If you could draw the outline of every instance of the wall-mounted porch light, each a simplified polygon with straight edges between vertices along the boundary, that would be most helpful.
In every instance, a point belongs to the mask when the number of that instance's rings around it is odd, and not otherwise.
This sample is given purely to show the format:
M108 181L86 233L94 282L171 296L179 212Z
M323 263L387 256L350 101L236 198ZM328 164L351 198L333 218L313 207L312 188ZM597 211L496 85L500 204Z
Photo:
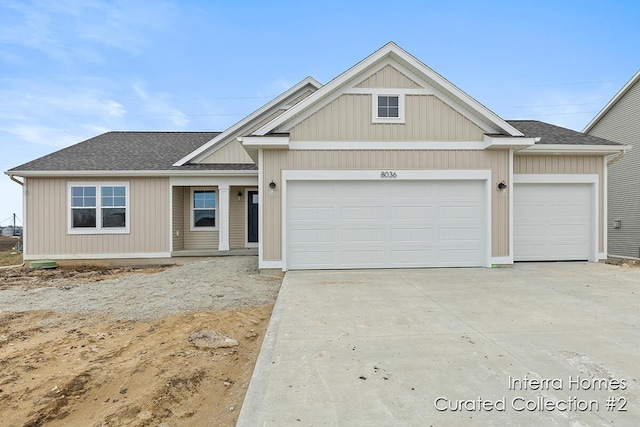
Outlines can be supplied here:
M276 188L276 183L272 180L269 185L269 187L270 191L274 191Z
M507 185L503 179L502 181L497 184L497 186L498 190L503 191L507 189Z

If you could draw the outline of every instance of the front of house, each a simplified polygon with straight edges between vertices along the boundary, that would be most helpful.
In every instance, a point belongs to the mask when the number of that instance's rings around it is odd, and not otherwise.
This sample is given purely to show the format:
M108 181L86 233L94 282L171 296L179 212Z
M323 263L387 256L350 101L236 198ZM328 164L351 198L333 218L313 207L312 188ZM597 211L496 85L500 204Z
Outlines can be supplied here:
M204 132L110 132L5 172L23 179L25 223L25 259L165 259L182 255L206 255L258 251L260 268L295 269L321 269L489 266L524 261L549 260L599 260L606 257L606 192L607 166L605 156L623 151L626 146L541 122L503 120L395 44L389 43L324 86L309 77L222 133Z

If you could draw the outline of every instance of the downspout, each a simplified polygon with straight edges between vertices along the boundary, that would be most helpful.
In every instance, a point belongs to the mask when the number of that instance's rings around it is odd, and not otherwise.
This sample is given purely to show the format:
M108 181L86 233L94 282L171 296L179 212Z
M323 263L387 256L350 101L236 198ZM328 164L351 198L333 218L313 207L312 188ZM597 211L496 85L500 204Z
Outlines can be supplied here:
M18 265L6 266L0 267L0 270L15 268L19 268L24 266L25 264L24 260L23 259L23 263ZM12 174L10 174L8 175L11 180L17 183L21 186L24 186L24 182L21 181L15 178L16 177Z
M619 155L607 162L607 167L609 167L623 158L626 154L626 150L622 150Z

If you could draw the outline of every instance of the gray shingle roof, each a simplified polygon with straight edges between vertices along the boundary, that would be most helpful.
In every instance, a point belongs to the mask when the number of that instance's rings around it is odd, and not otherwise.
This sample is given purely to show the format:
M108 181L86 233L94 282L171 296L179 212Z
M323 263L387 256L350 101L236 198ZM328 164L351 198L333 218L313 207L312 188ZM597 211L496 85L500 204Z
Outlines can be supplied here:
M520 131L527 137L540 137L541 139L535 144L556 144L579 145L624 145L615 142L585 134L572 130L547 123L533 120L507 120L507 122Z
M233 164L210 164L188 165L172 168L172 164L217 136L221 132L127 132L108 132L50 154L9 170L9 172L32 171L124 171L143 170L147 171L182 170L253 170L257 169L255 165Z

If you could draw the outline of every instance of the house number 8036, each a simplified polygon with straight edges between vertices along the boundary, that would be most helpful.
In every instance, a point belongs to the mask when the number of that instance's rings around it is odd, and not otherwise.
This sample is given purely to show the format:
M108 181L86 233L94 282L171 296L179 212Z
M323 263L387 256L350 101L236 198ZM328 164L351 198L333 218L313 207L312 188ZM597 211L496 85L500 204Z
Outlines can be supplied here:
M382 171L381 174L381 178L397 178L397 173L394 171Z

